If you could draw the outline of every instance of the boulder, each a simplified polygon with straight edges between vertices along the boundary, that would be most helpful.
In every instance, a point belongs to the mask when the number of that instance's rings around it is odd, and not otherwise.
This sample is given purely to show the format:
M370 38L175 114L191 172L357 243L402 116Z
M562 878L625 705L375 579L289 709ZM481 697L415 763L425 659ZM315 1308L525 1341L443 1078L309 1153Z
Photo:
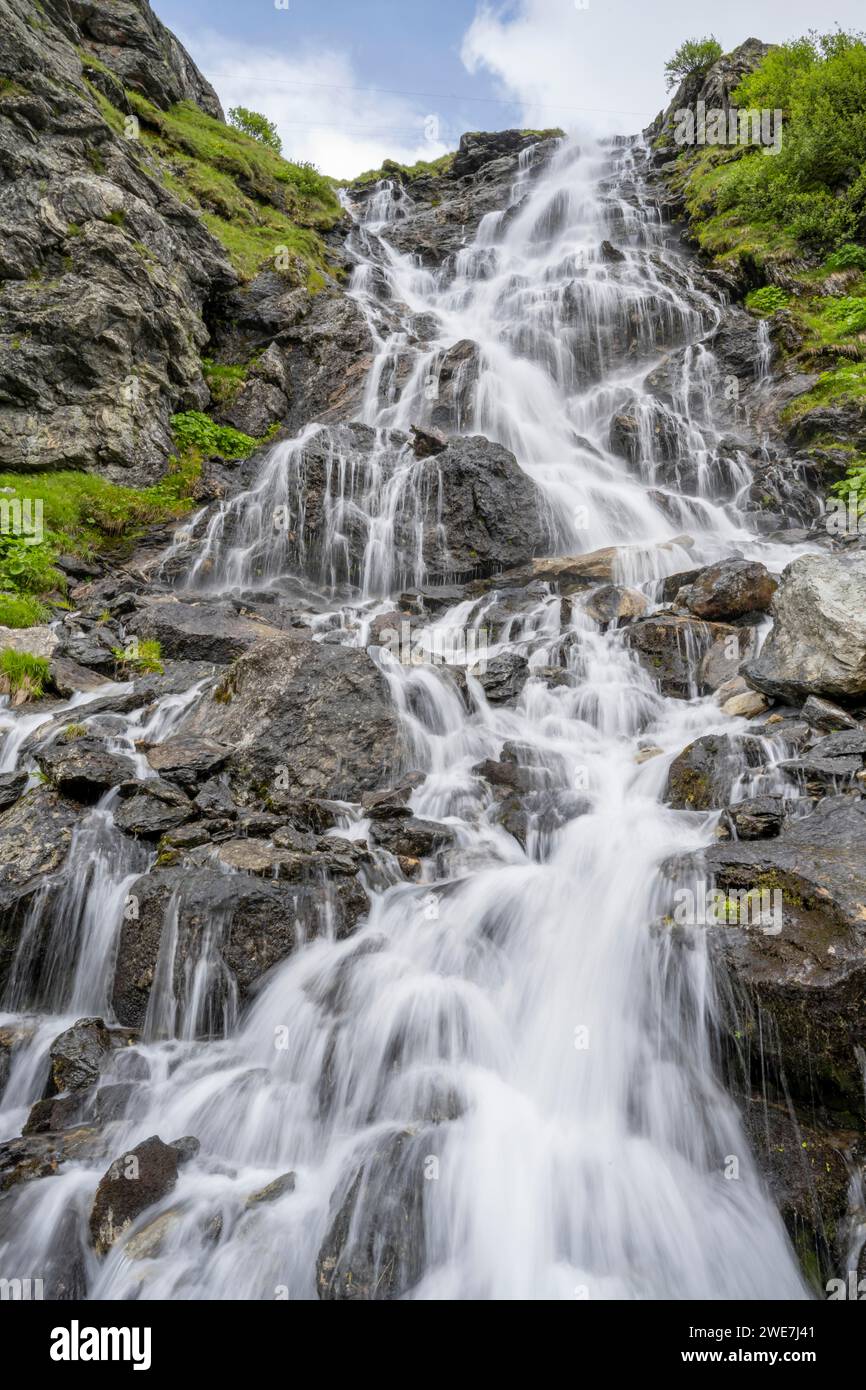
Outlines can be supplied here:
M727 560L704 569L676 596L677 606L684 606L697 617L710 620L730 620L752 612L765 612L769 607L778 584L761 563L744 560Z
M0 813L6 810L16 802L23 793L27 785L29 778L27 771L0 774Z
M233 750L227 763L233 788L244 800L272 798L278 791L296 797L334 797L355 801L390 780L400 761L402 742L397 716L391 705L384 679L365 651L317 643L288 632L237 661L219 685L211 690L186 720L181 732L207 737Z
M770 838L780 833L785 821L785 800L781 797L768 795L749 799L736 803L728 808L726 818L735 832L736 838L743 840L754 840Z
M335 1195L328 1227L318 1254L316 1267L319 1298L328 1301L385 1301L404 1297L420 1279L425 1263L424 1191L425 1187L424 1163L431 1150L431 1134L403 1131L377 1138Z
M62 866L68 854L73 832L80 818L80 810L45 785L31 790L0 816L0 986L5 982L28 910L37 891L45 886L46 878Z
M687 699L712 686L711 681L723 673L705 663L709 652L724 654L727 650L739 650L739 629L716 623L710 623L671 614L661 613L635 621L625 629L625 644L635 653L643 667L666 695ZM725 678L733 674L728 666Z
M148 748L146 756L151 767L165 780L178 783L186 787L194 787L198 781L208 778L223 766L229 754L229 749L209 739L179 734Z
M602 586L593 592L586 601L585 608L590 617L602 627L606 627L613 623L628 622L644 616L649 605L647 597L638 590L627 588L620 585L610 584Z
M687 747L671 764L664 796L665 801L676 809L707 811L724 807L729 803L734 784L748 767L759 766L763 760L759 742L749 737L742 738L728 735L705 735Z
M801 714L806 723L821 732L834 732L844 730L857 730L861 727L851 714L830 702L810 695L804 703Z
M153 1136L113 1161L98 1185L90 1213L89 1226L92 1244L97 1254L103 1257L146 1209L166 1196L177 1183L179 1155L176 1149Z
M263 622L238 615L231 606L215 603L194 603L170 601L150 603L137 612L127 623L127 632L141 638L160 641L161 656L226 664L275 635L275 629Z
M822 554L801 557L786 568L772 604L774 626L759 655L748 663L744 672L752 685L775 697L799 703L811 696L828 697L833 700L854 701L866 696L866 552L849 555Z
M50 1097L69 1091L81 1091L95 1084L105 1061L111 1049L111 1037L102 1018L89 1018L80 1020L56 1038L50 1049L50 1075L46 1095Z
M62 737L37 753L36 759L47 780L64 795L83 803L95 803L111 788L134 780L136 774L134 761L124 755L110 752L98 738L82 736L65 741Z
M866 1036L866 801L842 797L827 797L810 816L788 819L780 835L771 839L719 843L703 853L698 862L724 891L763 889L781 894L782 932L773 936L744 925L713 929L711 937L715 954L731 974L740 1002L733 1027L756 1042L752 1057L755 1079L772 1074L776 1083L817 1114L833 1114L841 1122L862 1125L866 1111L860 1059Z
M141 783L137 793L122 803L115 813L115 823L120 830L138 839L157 839L163 834L184 824L194 816L195 812L190 800L180 788L155 776Z

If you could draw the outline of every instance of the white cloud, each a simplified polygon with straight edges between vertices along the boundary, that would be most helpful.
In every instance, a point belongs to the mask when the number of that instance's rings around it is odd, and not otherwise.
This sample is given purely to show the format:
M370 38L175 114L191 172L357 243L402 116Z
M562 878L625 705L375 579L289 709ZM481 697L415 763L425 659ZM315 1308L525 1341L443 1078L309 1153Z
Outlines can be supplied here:
M277 124L286 158L310 161L332 177L350 177L381 164L386 157L410 164L419 159L435 159L449 148L446 131L425 105L397 95L363 89L365 84L345 54L331 50L308 55L283 56L278 49L245 45L217 33L199 33L181 38L202 71L213 84L225 109L239 104L262 113Z
M654 4L644 0L492 0L479 0L476 16L465 34L461 56L471 74L485 69L497 79L502 91L522 104L524 125L550 125L634 133L666 103L663 79L663 64L686 38L714 34L727 51L753 35L767 42L781 42L804 33L816 22L814 0L726 0L723 6L712 0L667 0ZM832 19L854 29L862 26L862 0L834 0Z

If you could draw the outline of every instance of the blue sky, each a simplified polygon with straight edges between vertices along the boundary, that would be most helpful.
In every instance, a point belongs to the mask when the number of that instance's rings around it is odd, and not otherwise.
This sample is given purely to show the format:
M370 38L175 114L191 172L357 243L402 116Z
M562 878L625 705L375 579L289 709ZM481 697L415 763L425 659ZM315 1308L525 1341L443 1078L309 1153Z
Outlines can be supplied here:
M662 65L683 39L713 33L727 50L752 35L774 43L801 34L812 26L857 28L864 23L863 0L832 0L825 14L816 16L815 0L588 0L286 0L174 0L153 0L158 15L176 32L218 91L225 106L239 103L264 112L277 122L287 156L312 160L329 175L350 176L390 158L432 158L455 145L463 130L548 125L629 132L639 129L666 102Z

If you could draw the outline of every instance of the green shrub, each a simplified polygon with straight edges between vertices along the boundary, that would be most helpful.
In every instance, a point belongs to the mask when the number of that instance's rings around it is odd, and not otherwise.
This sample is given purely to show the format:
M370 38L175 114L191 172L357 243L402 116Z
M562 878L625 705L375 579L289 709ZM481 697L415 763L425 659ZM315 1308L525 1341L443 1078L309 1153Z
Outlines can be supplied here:
M723 49L713 35L702 39L693 39L685 41L676 51L672 58L665 63L665 87L669 90L687 76L695 72L705 71L722 56Z
M47 621L49 614L43 604L30 595L0 594L0 626L15 629L23 629L39 625Z
M50 666L48 660L28 653L8 649L0 653L0 682L13 698L22 693L28 698L38 699L42 696L44 689L50 678Z
M751 292L746 299L746 307L753 312L761 316L768 316L787 306L790 300L789 294L777 286L768 285Z
M248 136L259 141L279 154L282 146L275 124L263 115L242 106L229 108L228 116L230 124Z

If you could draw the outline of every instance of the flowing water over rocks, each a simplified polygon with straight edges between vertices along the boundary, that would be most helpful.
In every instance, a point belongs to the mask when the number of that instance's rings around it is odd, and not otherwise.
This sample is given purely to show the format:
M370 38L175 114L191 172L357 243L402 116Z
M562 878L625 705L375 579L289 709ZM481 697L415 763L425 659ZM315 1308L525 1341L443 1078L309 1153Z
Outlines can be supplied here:
M821 859L786 763L807 748L814 731L791 713L757 725L721 707L749 692L739 666L765 636L775 574L799 552L768 539L752 486L761 447L728 411L724 363L712 350L728 313L716 291L677 251L644 183L644 147L546 142L503 151L494 205L462 239L449 221L435 257L436 215L396 181L350 193L352 293L375 346L358 421L314 422L258 459L246 488L195 517L163 558L161 574L176 587L137 609L130 631L170 633L198 668L180 688L142 696L109 682L44 717L4 710L3 769L30 773L31 789L0 816L0 841L33 839L32 856L4 881L0 1189L0 1246L6 1267L45 1278L49 1297L275 1299L809 1298L811 1291L779 1212L795 1200L766 1184L747 1129L754 1099L738 1108L719 1034L729 1001L717 984L705 921L675 917L676 884L696 890L706 847L732 883L760 884L765 863L747 836L779 833L776 873L793 874L787 816ZM833 791L851 784L866 743L818 759ZM834 966L838 999L862 978L852 905L849 955ZM795 478L780 501L788 526L810 520L816 505ZM857 1105L839 1034L837 1130ZM752 389L767 375L766 345L753 324ZM70 709L89 737L61 746ZM34 825L54 815L61 824L43 843ZM838 1243L827 1237L817 1256L831 1266ZM752 808L725 822L731 802Z

